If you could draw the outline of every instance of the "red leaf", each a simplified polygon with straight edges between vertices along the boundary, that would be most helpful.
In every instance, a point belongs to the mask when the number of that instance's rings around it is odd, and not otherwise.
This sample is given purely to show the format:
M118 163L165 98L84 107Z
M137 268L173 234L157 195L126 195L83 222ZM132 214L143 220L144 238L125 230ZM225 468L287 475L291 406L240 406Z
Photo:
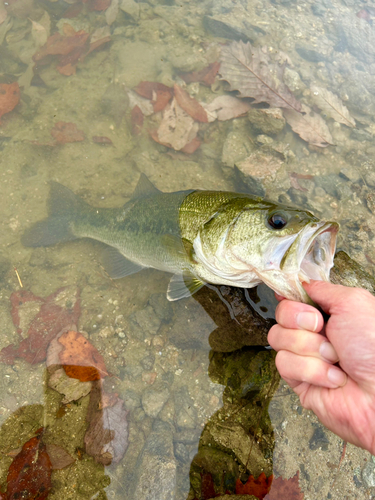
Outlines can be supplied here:
M0 119L2 115L11 112L19 102L20 98L20 91L19 86L17 82L14 82L10 84L0 84Z
M51 477L52 465L44 444L41 440L43 433L43 427L37 431L37 435L24 444L21 451L14 459L9 468L7 479L7 492L1 497L5 500L21 499L28 500L43 500L47 498L51 487Z
M253 495L257 497L258 499L263 500L267 494L270 490L273 478L273 474L267 478L263 471L256 480L251 474L244 485L239 478L236 482L236 494L244 494Z
M220 67L220 62L214 62L206 67L199 71L195 71L188 73L183 73L179 75L186 83L199 82L209 86L214 83L215 79Z
M136 105L132 110L131 113L132 133L134 135L139 135L141 132L143 126L144 116L140 108Z
M83 30L81 30L70 36L64 36L56 33L48 38L46 44L40 48L38 52L32 57L35 62L40 61L40 60L49 55L67 55L75 49L84 47L90 35Z
M56 123L51 131L51 135L53 136L57 144L64 144L74 142L79 142L84 140L85 138L84 132L78 129L76 125L72 123L60 121Z
M205 473L201 475L201 496L202 500L209 500L215 497L216 496L218 496L215 491L213 479L211 474L209 473Z
M135 88L134 87L135 92L139 94L141 96L148 99L152 100L154 95L154 92L160 91L169 92L172 94L172 89L169 87L163 84L156 82L141 81Z
M27 291L14 292L11 296L11 313L14 324L17 328L18 333L23 336L18 348L12 344L2 349L0 358L4 363L13 364L16 357L20 357L32 364L37 364L45 359L47 348L50 342L64 327L77 322L80 314L80 303L78 290L67 287L58 290L45 299L40 298ZM61 302L70 303L69 306L60 306ZM34 307L29 303L34 301Z
M264 500L304 500L304 495L300 488L299 483L299 471L291 478L289 479L284 479L281 477L279 477L273 481L271 491L266 496Z
M110 5L111 4L111 0L91 0L91 1L89 4L89 10L92 11L103 11L107 9Z
M59 355L60 360L67 375L71 378L79 379L82 382L98 380L108 375L103 358L97 350L81 333L73 331L69 331L64 333L58 338L58 342L64 346L64 350Z
M201 122L207 123L208 119L207 114L204 108L200 105L198 101L190 96L186 91L176 84L174 86L174 92L177 102L183 110L191 116L195 120Z

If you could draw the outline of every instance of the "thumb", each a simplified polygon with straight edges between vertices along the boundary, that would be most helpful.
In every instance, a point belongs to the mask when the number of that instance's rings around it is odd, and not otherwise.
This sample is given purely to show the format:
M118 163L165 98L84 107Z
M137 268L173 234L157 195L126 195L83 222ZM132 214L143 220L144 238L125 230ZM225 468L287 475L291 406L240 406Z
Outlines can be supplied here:
M303 282L303 286L307 293L313 301L319 305L325 313L332 315L335 311L335 309L339 309L343 302L347 300L348 287L338 285L323 281L311 280L310 283Z

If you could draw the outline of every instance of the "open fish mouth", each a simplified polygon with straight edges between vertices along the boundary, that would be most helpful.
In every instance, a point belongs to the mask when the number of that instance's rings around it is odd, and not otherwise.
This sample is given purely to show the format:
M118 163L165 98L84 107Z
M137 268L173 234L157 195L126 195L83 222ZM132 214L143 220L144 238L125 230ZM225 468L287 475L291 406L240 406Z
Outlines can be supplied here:
M333 266L333 262L336 246L337 233L339 228L338 223L321 221L307 226L301 231L295 240L285 253L281 263L280 267L284 272L297 274L300 282L309 282L310 279L317 280L329 281L329 276L330 270Z

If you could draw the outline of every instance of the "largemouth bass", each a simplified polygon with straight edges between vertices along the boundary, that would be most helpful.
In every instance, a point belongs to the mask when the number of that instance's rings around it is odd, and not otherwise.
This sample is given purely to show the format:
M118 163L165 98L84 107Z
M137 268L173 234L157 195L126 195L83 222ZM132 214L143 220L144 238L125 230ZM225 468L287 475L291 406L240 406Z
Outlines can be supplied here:
M328 280L334 257L337 233L339 226L336 222L321 221L309 212L270 202L254 196L230 192L193 190L164 193L159 190L142 174L132 198L121 208L93 208L60 183L52 182L49 203L49 217L36 223L23 234L22 243L29 247L48 246L84 237L97 240L109 246L105 256L105 265L111 277L120 278L149 267L168 272L173 274L168 287L167 298L172 301L187 297L207 283L250 288L263 282L279 294L289 299L311 303L301 283L310 279Z

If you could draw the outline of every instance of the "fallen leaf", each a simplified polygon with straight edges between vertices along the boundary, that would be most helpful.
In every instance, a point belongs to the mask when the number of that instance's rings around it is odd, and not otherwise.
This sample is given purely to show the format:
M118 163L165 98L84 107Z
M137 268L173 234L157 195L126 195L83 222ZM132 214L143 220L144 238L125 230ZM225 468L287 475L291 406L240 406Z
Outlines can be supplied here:
M230 85L232 90L238 90L242 97L250 97L254 99L256 103L267 102L270 106L291 109L297 112L301 111L301 104L295 97L286 85L282 80L283 66L278 65L271 62L268 55L263 52L261 47L252 47L250 43L240 42L233 42L228 46L223 47L221 51L221 61L220 72L222 79L227 81Z
M49 35L51 22L48 13L45 11L42 17L39 22L34 21L31 19L29 19L32 24L32 28L31 32L36 48L38 48L46 44Z
M142 112L143 116L149 116L153 114L154 110L153 105L150 100L139 95L135 92L131 90L130 89L127 93L129 100L129 105L132 110L135 106L138 106Z
M292 478L288 479L284 479L281 477L279 477L272 482L272 486L270 491L263 500L304 500L304 495L300 488L299 483L299 471L298 471Z
M43 428L37 430L37 435L25 443L19 453L14 459L8 470L7 481L7 492L1 495L4 500L13 500L17 499L34 500L45 500L48 496L51 486L51 479L52 465L44 443L42 442Z
M206 67L201 70L188 73L180 73L179 76L187 83L197 82L202 83L208 86L212 85L215 80L220 67L220 62L215 62L210 64Z
M179 106L175 98L166 108L163 113L163 118L157 131L151 134L154 139L161 144L176 150L180 150L193 140L195 138L199 128L199 124Z
M291 186L296 189L302 191L309 191L305 187L301 186L298 181L301 179L305 179L310 180L314 179L314 175L304 174L300 174L296 172L289 172L289 177L291 182Z
M180 107L187 113L195 120L199 122L207 123L208 119L207 114L205 110L197 100L190 96L186 90L182 89L179 85L175 84L174 87L174 92L175 98Z
M171 99L173 94L173 92L171 88L163 84L157 82L153 82L143 81L138 84L134 89L137 94L145 98L150 99L153 106L153 110L155 113L163 110Z
M291 127L293 131L297 133L302 139L311 144L320 147L326 147L333 144L333 139L326 123L320 114L315 113L307 106L303 104L302 109L304 114L296 112L292 109L283 109L283 113L287 122Z
M89 2L89 10L92 11L102 11L107 10L111 3L111 0L91 0L91 2Z
M63 333L58 339L58 342L64 346L64 350L61 351L59 355L60 361L67 375L71 378L78 379L83 382L98 380L108 376L103 358L97 350L81 333L73 331Z
M56 144L63 144L83 141L85 138L84 132L78 129L76 125L72 123L60 121L56 123L51 131L51 135L54 137Z
M48 346L52 339L66 326L77 322L80 315L80 307L79 292L77 288L73 287L66 287L58 290L45 299L35 296L29 291L23 290L11 293L11 314L13 321L22 340L17 348L14 343L2 349L0 354L0 358L4 363L13 364L15 358L22 358L32 364L36 364L44 360L46 356Z
M87 395L91 392L92 386L92 382L81 382L77 379L71 378L67 375L63 368L54 369L57 367L53 367L52 372L49 376L48 381L48 386L57 392L63 395L62 403L66 404L72 401L76 401Z
M79 3L75 3L66 9L66 10L62 15L64 19L71 19L76 17L81 13L83 8L83 4Z
M105 12L105 17L107 23L110 27L116 19L119 9L119 1L117 0L111 0L110 6L109 6Z
M60 446L53 444L46 444L46 450L49 456L52 466L52 470L60 470L70 465L76 461L65 449Z
M108 465L112 463L118 463L123 457L128 446L128 429L127 416L128 412L123 407L123 400L113 396L108 398L102 393L100 381L94 383L93 389L90 395L90 400L86 418L89 423L89 425L84 438L86 453L93 457L99 464Z
M192 154L200 147L201 143L201 142L196 136L195 138L183 147L180 151L186 154Z
M267 478L263 471L256 480L251 474L244 485L239 478L236 482L236 495L242 494L255 495L258 499L263 500L267 494L270 490L273 479L273 474ZM277 499L281 500L281 497ZM287 497L284 499L287 500Z
M201 494L202 500L210 500L218 496L216 493L212 476L210 473L204 473L202 474L201 475Z
M143 113L138 105L137 105L135 106L134 106L131 112L132 136L133 135L138 135L141 133L143 125L144 117Z
M349 127L355 127L356 125L355 120L351 116L348 109L344 105L339 97L334 94L328 90L316 86L312 86L311 89L313 101L323 112L327 116L333 119L337 122L344 124Z
M10 84L0 84L0 119L4 114L8 113L14 109L19 102L20 98L20 91L18 82L14 82Z
M92 139L94 143L106 145L113 145L113 142L108 137L104 136L92 136Z
M36 62L40 61L47 56L52 55L67 55L77 48L83 49L88 41L89 36L90 35L83 30L79 30L81 31L76 32L71 36L66 36L62 35L58 32L48 38L46 44L40 48L38 52L33 56L33 60Z
M209 115L208 121L213 121L209 116L216 117L220 121L224 121L238 117L247 113L251 107L250 103L232 96L226 95L222 95L215 98L211 103L207 104L202 104Z

